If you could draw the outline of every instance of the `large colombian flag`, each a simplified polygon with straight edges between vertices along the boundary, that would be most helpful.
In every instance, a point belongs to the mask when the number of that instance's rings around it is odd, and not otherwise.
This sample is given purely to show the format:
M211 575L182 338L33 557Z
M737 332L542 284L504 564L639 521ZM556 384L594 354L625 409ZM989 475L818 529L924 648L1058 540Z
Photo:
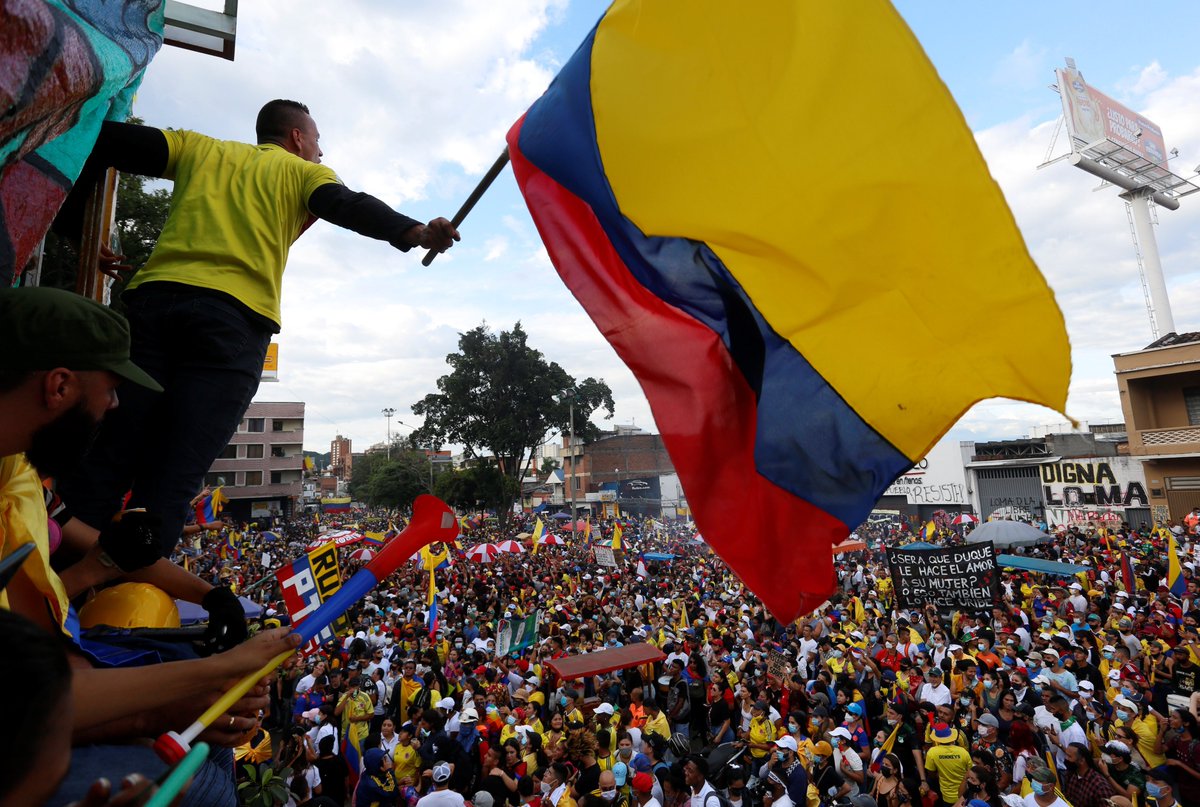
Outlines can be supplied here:
M1061 313L1034 263L955 103L898 14L883 1L776 0L745 6L712 0L682 2L619 0L608 10L546 92L507 135L516 177L557 271L643 386L703 536L777 616L788 619L817 606L833 588L830 547L864 519L878 496L977 400L1002 395L1064 409L1069 373L1069 348Z

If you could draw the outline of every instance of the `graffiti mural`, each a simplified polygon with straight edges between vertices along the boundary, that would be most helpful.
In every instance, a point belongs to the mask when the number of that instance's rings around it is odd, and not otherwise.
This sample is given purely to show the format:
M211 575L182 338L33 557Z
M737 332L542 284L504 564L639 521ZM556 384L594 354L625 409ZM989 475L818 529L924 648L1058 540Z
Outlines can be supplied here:
M165 1L157 0L0 0L0 118L0 287L12 285L25 266L82 169L104 120L125 120L146 67L162 44Z

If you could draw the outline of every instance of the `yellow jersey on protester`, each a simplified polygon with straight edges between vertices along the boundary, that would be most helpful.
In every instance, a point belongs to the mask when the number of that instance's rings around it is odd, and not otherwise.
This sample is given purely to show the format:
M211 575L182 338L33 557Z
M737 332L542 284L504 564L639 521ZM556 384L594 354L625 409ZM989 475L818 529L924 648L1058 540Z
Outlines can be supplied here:
M282 277L291 244L300 236L312 217L306 205L311 193L323 185L341 182L331 168L306 161L274 144L251 144L219 140L188 130L163 131L169 149L164 178L175 180L169 215L147 264L130 280L129 290L151 281L166 281L210 289L230 295L256 313L279 325Z
M419 783L419 767L421 762L416 748L409 744L397 744L393 751L394 777L398 784L408 777L415 783Z
M26 543L34 543L35 551L21 566L9 588L0 592L0 607L10 611L9 591L24 578L42 597L53 621L57 622L65 635L71 635L66 626L70 604L61 580L50 564L48 517L41 479L22 453L0 457L0 557L7 557Z

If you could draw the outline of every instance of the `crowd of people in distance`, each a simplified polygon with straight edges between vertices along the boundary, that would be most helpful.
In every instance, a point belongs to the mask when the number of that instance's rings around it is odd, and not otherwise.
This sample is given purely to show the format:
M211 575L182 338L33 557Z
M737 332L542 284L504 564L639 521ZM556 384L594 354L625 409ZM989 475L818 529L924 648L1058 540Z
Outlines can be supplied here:
M685 523L624 518L616 568L597 564L593 546L611 546L614 521L589 525L589 540L560 528L566 544L530 550L536 516L526 514L506 523L477 519L435 575L438 623L429 629L428 572L414 559L351 613L351 630L285 673L272 685L272 706L257 736L237 753L291 768L292 803L407 807L471 803L474 807L646 805L657 807L815 807L834 804L1081 807L1200 804L1200 737L1197 725L1198 641L1193 531L1176 527L1187 591L1177 598L1166 588L1166 532L1071 528L1030 553L1083 565L1088 572L1055 578L1009 569L1002 573L1001 598L989 613L897 609L883 548L912 541L907 532L860 531L870 549L836 558L837 592L821 610L787 625L776 621ZM240 559L221 558L228 535L213 531L200 541L196 571L215 585L230 585L262 604L266 622L287 621L281 591L260 556L291 558L330 527L385 531L388 514L363 511L279 524L269 531L240 530ZM666 656L661 661L565 681L556 676L553 659L650 642ZM538 614L536 639L515 652L497 653L497 629ZM482 563L467 559L462 549L525 534L525 550ZM1135 590L1126 590L1121 557L1131 558ZM355 570L350 547L342 550L343 577ZM960 543L962 534L946 530L937 543Z

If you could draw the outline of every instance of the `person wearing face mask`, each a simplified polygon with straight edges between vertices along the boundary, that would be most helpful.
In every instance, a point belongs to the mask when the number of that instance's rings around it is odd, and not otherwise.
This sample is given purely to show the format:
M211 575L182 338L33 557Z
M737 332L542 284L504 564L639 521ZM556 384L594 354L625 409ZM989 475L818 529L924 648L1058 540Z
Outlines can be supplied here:
M995 761L995 776L1001 790L1006 789L1012 781L1013 765L1012 755L999 740L999 721L992 713L982 713L975 722L975 738L971 745L971 752L985 751L989 753Z
M597 788L589 792L592 796L597 796L606 803L618 807L629 807L629 799L621 793L614 774L610 769L600 772Z
M1142 715L1138 701L1140 697L1130 687L1122 687L1122 693L1114 702L1112 728L1125 727L1137 738L1137 749L1149 766L1153 767L1165 764L1166 758L1162 752L1161 737L1158 724L1152 717Z
M800 758L796 741L790 736L783 736L774 742L774 757L769 765L770 770L783 782L788 796L794 804L805 805L809 779Z
M903 807L911 803L911 797L902 779L901 770L901 760L894 754L885 754L879 764L879 772L874 780L871 791L871 795L880 807Z
M1177 799L1177 777L1172 768L1167 765L1162 765L1147 771L1146 792L1146 807L1174 807L1185 804Z
M828 742L820 741L814 746L813 763L810 777L815 789L818 794L822 804L828 804L851 793L851 783L847 782L838 771L833 759L833 748Z
M853 743L851 734L846 727L842 726L833 730L830 735L833 743L833 762L842 778L850 785L850 795L857 795L865 779L865 773L863 760Z
M1056 792L1056 786L1057 782L1055 773L1048 766L1040 766L1030 771L1029 778L1031 792L1022 799L1021 804L1025 807L1071 807L1068 803L1059 797Z

